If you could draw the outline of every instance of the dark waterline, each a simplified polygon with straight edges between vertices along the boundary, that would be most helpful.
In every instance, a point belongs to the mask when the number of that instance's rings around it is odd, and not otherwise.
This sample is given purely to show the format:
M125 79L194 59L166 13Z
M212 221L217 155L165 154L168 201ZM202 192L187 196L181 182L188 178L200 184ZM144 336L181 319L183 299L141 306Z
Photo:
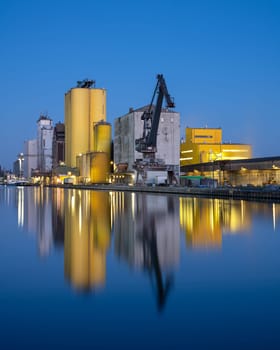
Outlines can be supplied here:
M189 198L172 195L163 196L150 194L27 187L10 188L2 186L0 190L0 210L1 222L0 245L0 349L54 349L58 348L105 349L244 349L280 349L280 335L278 329L280 314L280 250L280 203L261 203L233 200Z

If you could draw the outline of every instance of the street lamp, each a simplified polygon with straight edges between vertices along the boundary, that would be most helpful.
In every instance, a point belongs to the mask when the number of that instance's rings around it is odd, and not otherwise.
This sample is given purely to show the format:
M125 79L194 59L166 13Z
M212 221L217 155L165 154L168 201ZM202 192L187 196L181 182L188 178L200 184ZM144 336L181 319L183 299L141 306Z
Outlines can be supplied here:
M22 178L23 176L23 165L24 157L23 153L21 153L18 155L19 167L19 178Z

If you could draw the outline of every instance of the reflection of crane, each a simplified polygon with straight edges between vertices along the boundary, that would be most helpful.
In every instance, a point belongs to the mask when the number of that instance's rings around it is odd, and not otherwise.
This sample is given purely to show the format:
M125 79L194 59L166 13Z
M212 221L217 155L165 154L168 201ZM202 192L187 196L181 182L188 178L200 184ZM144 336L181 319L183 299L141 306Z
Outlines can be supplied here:
M142 209L143 211L143 222L142 233L139 232L139 238L142 240L143 248L144 266L150 274L152 281L155 279L155 284L157 299L158 310L162 311L164 307L171 287L173 282L173 277L168 274L164 280L164 275L161 268L158 251L158 247L156 233L155 215L152 215L147 212L146 203L144 200Z
M164 96L167 103L167 107L172 108L176 107L168 92L166 84L163 75L158 74L157 77L158 80L153 94L152 100L149 106L147 111L144 112L140 119L144 121L143 135L142 138L136 139L135 143L136 145L135 150L143 154L143 158L150 158L154 159L157 148L157 135L160 117L162 106ZM153 111L153 104L155 97L156 93L158 93L157 102Z
M137 183L138 179L140 173L144 182L146 181L147 175L147 171L150 170L173 171L173 169L166 166L163 160L156 159L155 155L157 151L157 136L159 124L160 116L162 108L163 100L165 98L167 104L167 108L174 108L175 106L174 102L170 96L163 76L162 74L157 74L157 83L153 95L151 102L147 110L142 114L141 119L144 122L143 127L143 133L141 138L135 140L135 150L143 154L143 159L137 159L134 165L134 168L137 172ZM154 107L154 100L157 93L157 101Z
M150 232L144 231L143 238L144 262L152 278L154 274L156 284L157 302L159 311L161 311L165 305L168 294L173 281L173 279L169 274L164 282L164 279L159 260L157 243L154 225L153 225Z

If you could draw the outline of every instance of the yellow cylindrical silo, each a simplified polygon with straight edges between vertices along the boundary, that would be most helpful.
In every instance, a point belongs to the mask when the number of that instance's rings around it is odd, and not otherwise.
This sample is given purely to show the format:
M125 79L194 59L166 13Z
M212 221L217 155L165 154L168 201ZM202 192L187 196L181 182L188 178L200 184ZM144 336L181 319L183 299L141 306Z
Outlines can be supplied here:
M89 134L90 140L90 146L89 150L94 152L94 135L93 126L98 122L102 120L106 121L106 91L105 89L101 89L93 88L95 89L90 89L90 136Z
M90 179L92 183L104 183L108 182L109 170L109 158L106 152L93 152L91 153L90 172Z
M71 125L71 113L70 115L71 108L70 110L71 102L71 93L70 91L65 94L65 99L64 104L65 102L65 108L64 112L65 112L64 116L65 132L65 162L67 165L70 164L71 144L70 139L71 139L70 135Z
M94 125L94 151L97 152L104 152L108 154L109 160L111 156L111 124L104 121L101 121Z
M71 90L71 102L70 113L71 119L69 135L70 149L70 161L67 165L72 167L76 167L76 158L79 154L83 154L89 151L89 146L89 108L89 89L81 88L75 88Z

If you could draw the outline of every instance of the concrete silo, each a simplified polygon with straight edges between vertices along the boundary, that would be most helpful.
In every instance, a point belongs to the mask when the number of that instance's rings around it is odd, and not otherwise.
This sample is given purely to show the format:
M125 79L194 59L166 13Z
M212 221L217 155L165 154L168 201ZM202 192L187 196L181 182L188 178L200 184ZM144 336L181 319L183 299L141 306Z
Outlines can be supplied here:
M104 183L108 182L109 178L110 166L109 167L110 158L109 158L107 153L103 152L93 152L89 155L91 155L90 164L90 181L93 183Z
M94 133L93 126L97 123L101 121L105 121L106 119L106 90L102 89L98 89L94 88L96 89L90 89L90 147L90 151L94 151Z
M70 132L71 148L70 159L72 167L76 166L76 158L77 154L84 153L89 150L89 94L88 89L79 88L71 89L71 104L70 111L71 115Z
M72 167L77 167L76 160L79 155L94 151L94 138L93 125L101 120L106 120L106 90L103 89L91 88L93 81L86 80L78 83L77 87L70 89L65 95L65 161L67 166Z
M94 151L97 152L103 152L107 153L109 158L110 158L111 154L111 124L104 121L100 121L94 125Z

